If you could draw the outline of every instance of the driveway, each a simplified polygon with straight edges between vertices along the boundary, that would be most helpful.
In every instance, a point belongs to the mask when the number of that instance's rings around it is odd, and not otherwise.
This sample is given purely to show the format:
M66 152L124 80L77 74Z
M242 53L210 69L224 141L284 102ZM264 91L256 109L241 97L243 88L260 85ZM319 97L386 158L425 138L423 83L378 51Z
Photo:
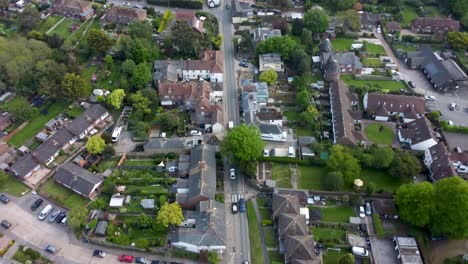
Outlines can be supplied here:
M394 246L392 241L388 239L380 239L373 237L370 238L370 239L374 263L383 264L398 264L396 251L394 250Z

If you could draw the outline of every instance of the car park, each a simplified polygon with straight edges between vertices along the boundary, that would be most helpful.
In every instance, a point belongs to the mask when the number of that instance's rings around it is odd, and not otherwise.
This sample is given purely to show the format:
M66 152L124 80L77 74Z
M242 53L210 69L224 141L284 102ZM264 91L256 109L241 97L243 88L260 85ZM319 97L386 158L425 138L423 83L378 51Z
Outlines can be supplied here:
M365 207L361 206L359 208L359 217L364 218L365 217L365 213L364 208Z
M246 207L245 200L244 198L240 198L239 201L239 212L246 212Z
M233 214L237 213L238 211L238 204L235 202L234 201L231 205L231 210Z
M104 251L98 250L94 250L93 252L93 256L97 257L104 258L106 254Z
M435 101L436 100L435 96L425 96L425 99L428 101Z
M146 264L146 259L142 257L136 257L135 259L135 263L142 264Z
M120 262L131 263L133 263L134 259L134 256L128 255L120 255L118 259L119 259Z
M370 203L370 201L366 201L365 204L365 214L368 215L372 215L371 201Z
M1 196L0 194L0 201L5 204L9 203L10 199L9 200L8 196L2 194Z
M34 211L36 210L42 205L43 201L42 199L37 199L31 206L31 210Z
M9 221L5 220L3 220L0 225L5 228L8 229L11 227L11 223Z
M61 223L61 222L65 217L66 219L66 212L62 212L57 216L56 221L57 224Z
M416 86L413 81L409 81L408 84L411 88L415 89L416 87Z
M61 210L59 209L54 210L50 215L48 220L50 222L48 223L53 223L61 212Z
M236 175L235 170L236 169L232 168L230 170L230 178L231 180L235 180L236 179Z
M55 246L51 245L47 245L44 250L49 253L54 254L56 253L57 249Z

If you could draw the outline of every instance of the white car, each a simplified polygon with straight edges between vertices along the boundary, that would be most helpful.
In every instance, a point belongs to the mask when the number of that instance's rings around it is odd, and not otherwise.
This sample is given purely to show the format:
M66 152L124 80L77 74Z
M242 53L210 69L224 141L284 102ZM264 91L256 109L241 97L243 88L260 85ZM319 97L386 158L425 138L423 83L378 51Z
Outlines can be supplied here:
M269 157L269 151L270 153L269 149L264 149L263 154L264 157Z
M235 180L236 178L235 170L236 169L232 168L230 170L230 179Z
M364 208L365 207L361 206L359 208L359 217L364 218L365 217L365 213Z
M425 96L425 99L428 101L435 101L436 100L435 96L431 96L433 95L429 96Z
M447 122L449 126L453 126L454 125L453 121L449 120Z
M449 109L453 111L456 109L457 105L457 104L453 102L449 105Z
M195 136L200 136L203 134L199 131L195 130L191 130L190 133L190 135Z

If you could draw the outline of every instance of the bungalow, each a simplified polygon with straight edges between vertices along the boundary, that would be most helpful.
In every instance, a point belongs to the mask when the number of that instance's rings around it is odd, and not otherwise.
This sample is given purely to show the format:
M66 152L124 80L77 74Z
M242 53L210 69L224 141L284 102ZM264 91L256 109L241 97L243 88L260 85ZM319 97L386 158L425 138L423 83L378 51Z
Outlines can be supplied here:
M82 0L55 0L52 5L51 9L53 14L63 15L72 18L77 18L85 21L91 18L94 14L94 10L92 7L92 3L88 1Z
M250 32L253 37L254 38L252 38L255 43L266 40L273 37L281 37L282 35L281 30L279 29L272 29L268 28L260 27L255 29L254 29Z
M437 144L437 142L433 133L431 126L428 121L425 117L421 117L402 125L402 126L398 131L398 138L401 143L408 144L412 150L419 150L424 151Z
M128 24L135 21L145 21L147 16L147 12L145 9L141 9L129 8L115 5L110 8L105 17L105 20L108 22L120 23L124 24Z
M65 149L76 141L76 137L70 132L66 128L62 128L50 137L35 150L33 152L33 156L44 165L48 165L53 162L55 158L59 155L60 150Z
M204 33L205 32L204 25L203 21L198 18L195 14L195 11L191 10L176 10L175 15L175 19L178 20L184 21L191 27L196 31L200 33Z
M263 54L259 55L259 71L262 72L268 70L273 70L277 72L284 72L284 64L281 58L281 54L272 53L268 53L270 54Z
M256 116L260 123L270 124L274 125L283 126L283 114L280 112L273 111L270 111L266 112L257 112Z
M335 53L335 57L341 69L341 73L345 74L349 74L360 75L363 67L362 63L360 61L359 57L358 57L353 53L355 52L344 52L342 53Z
M109 113L104 107L98 104L93 104L90 108L86 109L83 113L69 124L66 128L74 135L80 139L84 138L96 125L108 117Z
M390 94L370 93L366 93L363 98L363 102L364 110L377 121L388 121L390 117L396 115L403 119L406 124L424 115L426 110L424 97L394 95Z
M241 23L245 21L248 21L254 17L254 11L252 7L252 4L247 2L241 1L232 1L232 13L231 11L232 18L232 22L233 24L237 24Z
M35 159L31 153L29 153L19 158L9 169L9 170L13 175L22 179L25 179L31 176L37 171L41 168L41 164Z
M274 124L264 124L260 123L259 126L260 131L262 140L271 141L273 141L286 142L287 138L287 132L283 132L279 126L280 125Z
M453 167L449 157L449 153L446 148L443 142L440 142L425 150L424 163L428 169L430 173L430 178L433 182L443 178L450 177L456 175L456 173Z
M71 162L66 163L58 169L54 176L55 181L60 184L70 189L78 194L90 199L94 198L97 194L99 188L101 187L104 180L100 177L79 166L78 166Z

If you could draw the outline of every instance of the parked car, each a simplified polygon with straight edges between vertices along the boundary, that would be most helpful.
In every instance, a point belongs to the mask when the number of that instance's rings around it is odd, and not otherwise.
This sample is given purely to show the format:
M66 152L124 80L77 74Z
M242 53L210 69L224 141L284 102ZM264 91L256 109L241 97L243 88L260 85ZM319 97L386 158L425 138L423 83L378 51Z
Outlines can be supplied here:
M359 217L364 218L365 217L365 213L364 208L365 207L361 206L359 208Z
M361 256L365 257L369 256L369 251L368 253L367 249L361 247L353 246L352 249L352 254L356 255L357 256Z
M246 68L250 67L248 66L248 62L244 61L241 61L239 64L239 66Z
M235 170L236 169L232 168L230 170L230 178L231 180L235 180L236 179L236 175Z
M133 263L135 257L130 255L120 255L119 258L118 258L120 262L131 263Z
M59 209L54 210L50 215L48 220L50 222L48 223L53 223L61 212L61 210Z
M366 201L365 204L365 211L366 215L372 215L371 201L370 203L370 201Z
M153 260L152 259L151 264L160 264L162 263L158 260Z
M36 210L42 205L43 201L42 199L37 199L31 206L31 210L34 211Z
M453 102L449 105L449 109L453 111L456 109L457 105L457 104Z
M416 88L416 86L413 81L409 81L408 84L408 85L414 89Z
M2 194L1 196L0 194L0 201L5 204L9 203L10 200L9 200L8 196Z
M268 149L264 149L263 154L264 157L269 157L269 155L270 151Z
M12 224L8 221L7 220L3 220L0 225L7 229L8 229L10 228Z
M453 121L449 120L447 122L448 125L453 126L454 125Z
M93 252L93 256L100 257L100 258L104 258L106 254L104 251L98 250L94 250Z
M435 96L425 96L425 99L428 101L435 101L436 100Z
M61 212L56 219L56 223L58 224L62 222L61 221L66 217L66 212Z
M57 249L55 246L51 245L47 245L45 248L45 251L49 253L54 254L56 253Z
M203 134L199 131L195 130L191 130L190 133L190 135L195 136L200 136Z
M239 212L246 212L246 207L245 200L244 198L240 198L239 201Z
M238 204L235 202L234 201L231 205L231 209L233 214L237 213L238 211Z
M135 259L135 263L144 264L146 264L146 259L142 257L136 257Z

